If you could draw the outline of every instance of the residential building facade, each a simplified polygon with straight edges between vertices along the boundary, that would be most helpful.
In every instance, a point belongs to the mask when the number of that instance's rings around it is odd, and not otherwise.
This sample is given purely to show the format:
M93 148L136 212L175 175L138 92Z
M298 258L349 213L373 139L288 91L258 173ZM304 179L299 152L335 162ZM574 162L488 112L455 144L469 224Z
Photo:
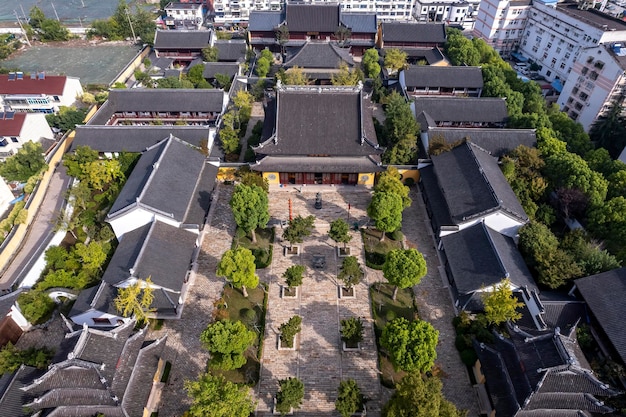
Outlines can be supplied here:
M26 75L21 72L12 72L6 75L0 75L0 104L16 112L29 112L52 113L57 112L60 106L70 106L74 104L77 98L83 94L83 90L78 78L62 76L49 76L43 72Z
M54 135L43 113L28 113L6 112L0 112L0 160L15 154L22 147L25 142L30 141L37 142L42 138L52 139Z
M204 21L204 8L203 4L195 3L170 2L164 9L166 13L165 23L168 28L173 29L200 29Z
M531 6L530 0L483 0L477 14L476 21L473 32L474 36L481 38L502 55L505 56L518 49L523 35Z
M589 130L596 119L606 114L613 105L622 103L626 92L626 49L622 48L621 43L611 45L603 45L582 49L569 75L559 98L558 103L562 110L575 120L582 124L585 130Z
M414 18L421 22L444 22L453 25L457 25L469 30L473 30L479 11L480 1L473 0L469 1L445 0L417 0L414 6Z

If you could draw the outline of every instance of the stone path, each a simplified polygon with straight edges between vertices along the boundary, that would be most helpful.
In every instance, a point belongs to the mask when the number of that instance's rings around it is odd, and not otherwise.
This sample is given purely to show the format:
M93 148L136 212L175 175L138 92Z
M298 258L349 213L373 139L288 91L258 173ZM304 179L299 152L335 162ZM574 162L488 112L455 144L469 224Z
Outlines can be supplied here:
M200 334L210 322L214 302L221 296L224 283L222 279L216 277L215 271L223 253L230 248L235 229L235 225L228 202L232 193L233 187L218 183L210 210L201 250L198 260L198 271L188 293L181 319L167 321L161 330L150 332L149 339L168 335L164 358L172 363L171 373L162 395L163 400L159 410L159 415L170 417L181 416L189 407L191 403L183 387L184 380L194 380L206 370L209 354L200 341Z
M368 416L380 416L381 390L378 377L376 348L369 302L367 278L355 288L355 298L339 298L336 277L342 260L337 255L334 242L327 237L329 222L340 217L347 219L349 201L351 221L365 222L365 206L371 197L370 190L353 187L308 187L300 189L291 188L271 188L270 213L274 219L289 220L289 199L291 199L293 216L312 214L316 216L316 227L313 235L300 244L300 254L295 256L283 256L283 242L278 238L274 248L274 258L270 269L259 272L261 279L269 284L269 296L261 374L261 379L256 391L258 400L257 416L272 416L273 400L278 388L278 380L292 376L300 377L305 385L305 397L299 414L310 416L338 416L334 405L340 380L351 378L355 379L366 397L370 398L368 405ZM343 352L339 332L341 320L352 316L361 317L365 323L364 340L359 351ZM301 264L307 267L304 282L295 298L280 298L281 274L292 264ZM278 327L294 315L300 315L303 319L302 331L297 338L297 350L278 350ZM352 254L360 258L360 263L364 265L361 240L358 232L351 231L353 238L349 245ZM313 269L313 256L325 256L326 266L322 269ZM322 192L323 207L320 211L313 208L316 192ZM278 226L277 235L282 233Z
M470 382L466 366L461 362L459 354L454 345L455 333L452 323L455 313L449 288L437 254L430 224L418 187L412 187L410 195L413 201L412 205L404 211L402 229L405 234L408 247L415 247L423 254L427 262L428 273L414 289L420 317L429 322L439 331L439 343L437 347L437 358L436 365L440 371L439 375L443 383L443 392L446 398L455 404L459 409L468 410L468 417L477 417L479 413L478 400L476 392Z

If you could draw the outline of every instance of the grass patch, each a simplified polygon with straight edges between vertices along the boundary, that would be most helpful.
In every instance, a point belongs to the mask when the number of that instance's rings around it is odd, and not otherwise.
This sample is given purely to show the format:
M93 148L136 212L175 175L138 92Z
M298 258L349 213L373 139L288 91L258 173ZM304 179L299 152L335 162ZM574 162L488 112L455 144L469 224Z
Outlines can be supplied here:
M365 252L366 265L372 269L381 270L386 258L388 252L394 249L402 249L402 240L394 240L390 238L388 233L386 239L380 242L381 232L375 229L369 228L363 228L361 231Z
M161 382L165 383L168 381L171 370L172 365L171 362L167 361L165 365L163 373L161 378Z
M220 320L225 319L233 321L240 321L245 324L248 329L254 331L257 335L253 346L244 353L247 360L246 364L240 369L227 371L219 370L212 370L212 374L222 375L229 381L236 383L241 383L250 385L254 385L258 382L260 367L260 359L262 352L262 345L265 322L265 315L267 303L267 296L265 284L260 284L256 289L248 289L248 297L244 298L241 291L230 286L225 286L222 298L222 304L225 308L218 310L216 319Z
M232 248L240 246L250 249L255 258L255 264L257 269L267 268L271 264L273 252L274 232L274 228L257 229L256 234L257 242L253 243L248 235L241 229L237 228L232 244Z
M386 324L395 318L402 317L412 321L418 318L417 309L412 288L399 289L396 300L392 300L394 287L388 284L378 283L370 286L370 294L372 305L377 346L379 351L379 362L381 373L381 383L388 388L393 388L395 384L402 379L406 372L394 370L392 363L386 354L382 350L379 343L379 339Z
M150 329L154 331L156 331L161 330L164 324L164 320L162 319L149 319Z

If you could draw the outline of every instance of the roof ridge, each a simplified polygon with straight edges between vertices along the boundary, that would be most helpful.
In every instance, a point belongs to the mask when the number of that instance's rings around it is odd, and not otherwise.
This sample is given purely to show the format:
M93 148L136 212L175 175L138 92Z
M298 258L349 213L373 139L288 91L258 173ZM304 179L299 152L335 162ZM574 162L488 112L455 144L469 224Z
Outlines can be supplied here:
M174 136L170 133L168 138L164 139L156 144L146 149L147 152L159 146L164 146L163 148L158 156L157 160L153 162L151 171L149 175L147 180L143 186L143 188L137 198L137 202L141 202L155 176L159 166L171 144L171 140Z
M495 252L498 263L501 268L504 275L504 279L510 279L510 274L503 262L502 263L501 255L490 233L491 229L487 226L484 221L480 222L487 237L487 239L491 247ZM498 233L497 230L493 232Z
M147 244L149 241L155 226L158 220L155 219L151 222L150 227L146 236L142 243L140 250L129 272L130 276L139 279L143 279L135 275L136 271L137 273L137 268L145 252Z
M502 201L498 197L498 196L485 173L483 168L473 148L474 147L481 151L486 153L491 156L489 153L477 145L474 144L470 141L464 141L464 145L469 149L472 159L476 165L476 167L488 188L497 208L500 208L502 205Z
M198 189L203 177L207 163L206 157L202 164L202 166L199 175L197 176L193 191L190 196L185 212L182 217L181 222L184 223L191 209L191 204L194 200L194 198L197 194ZM200 227L203 225L197 225Z

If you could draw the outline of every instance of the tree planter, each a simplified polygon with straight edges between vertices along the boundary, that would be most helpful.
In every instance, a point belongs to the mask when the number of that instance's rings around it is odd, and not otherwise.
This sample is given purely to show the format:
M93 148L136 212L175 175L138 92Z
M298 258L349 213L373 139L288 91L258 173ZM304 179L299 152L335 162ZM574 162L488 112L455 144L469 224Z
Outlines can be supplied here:
M356 298L356 291L354 287L349 288L339 285L338 288L339 299L352 299Z
M347 247L343 248L337 248L337 251L338 257L346 257L351 255L351 249L350 247Z
M273 400L273 414L276 415L281 415L281 413L277 411L276 407L277 401L275 397ZM289 413L285 413L288 415L293 415L293 407L291 407Z
M290 287L285 286L281 286L281 298L297 298L298 296L298 287L288 288Z
M282 343L280 336L279 334L277 347L280 352L280 350L287 351L293 351L297 350L297 336L294 336L291 347L287 346L283 346Z
M292 246L291 248L289 247L284 247L284 255L286 256L295 255L299 255L300 253L300 247L298 246Z
M357 343L343 341L342 344L342 349L344 352L359 351L361 350L361 343L359 342L355 342Z

